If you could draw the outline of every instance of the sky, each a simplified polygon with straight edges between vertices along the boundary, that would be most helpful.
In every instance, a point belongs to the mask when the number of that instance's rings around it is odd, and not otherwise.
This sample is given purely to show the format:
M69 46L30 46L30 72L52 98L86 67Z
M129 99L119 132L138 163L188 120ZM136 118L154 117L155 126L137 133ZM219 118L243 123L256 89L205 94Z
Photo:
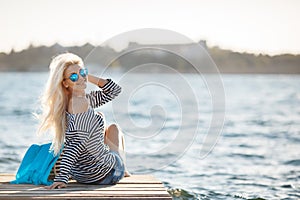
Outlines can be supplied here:
M95 45L100 45L105 41L119 34L136 29L149 28L165 29L177 32L196 42L200 40L206 40L208 45L240 52L275 55L285 53L300 54L300 0L294 0L118 0L34 0L0 0L0 17L1 21L0 38L0 52L9 52L13 49L18 52L31 44L35 46L44 45L50 46L56 42L64 46L81 45L89 42Z

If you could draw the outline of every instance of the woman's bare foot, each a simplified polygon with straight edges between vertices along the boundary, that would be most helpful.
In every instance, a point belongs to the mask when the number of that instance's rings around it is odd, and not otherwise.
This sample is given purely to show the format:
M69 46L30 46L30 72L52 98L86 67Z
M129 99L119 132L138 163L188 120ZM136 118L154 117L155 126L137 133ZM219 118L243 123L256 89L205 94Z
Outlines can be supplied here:
M130 177L132 175L126 170L124 174L124 177Z

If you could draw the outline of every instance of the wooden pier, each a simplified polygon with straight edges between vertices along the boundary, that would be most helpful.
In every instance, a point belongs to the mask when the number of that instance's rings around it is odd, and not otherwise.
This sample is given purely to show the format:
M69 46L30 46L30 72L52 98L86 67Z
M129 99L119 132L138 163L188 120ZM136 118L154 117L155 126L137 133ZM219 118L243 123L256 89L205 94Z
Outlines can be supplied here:
M10 184L9 181L14 180L14 175L10 174L0 174L0 199L65 199L63 200L70 199L126 199L173 199L169 194L164 187L162 183L153 176L149 175L133 175L130 177L123 178L118 184L112 186L110 185L95 185L79 184L74 181L70 181L67 188L60 189L50 190L45 189L44 186L38 186L26 184Z

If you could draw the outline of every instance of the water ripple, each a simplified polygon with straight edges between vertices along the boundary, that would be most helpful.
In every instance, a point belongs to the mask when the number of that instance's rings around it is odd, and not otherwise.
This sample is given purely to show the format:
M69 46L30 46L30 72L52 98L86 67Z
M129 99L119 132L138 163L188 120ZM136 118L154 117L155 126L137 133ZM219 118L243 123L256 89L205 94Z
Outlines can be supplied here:
M290 160L283 163L283 164L287 165L300 166L300 159L292 159L294 160Z

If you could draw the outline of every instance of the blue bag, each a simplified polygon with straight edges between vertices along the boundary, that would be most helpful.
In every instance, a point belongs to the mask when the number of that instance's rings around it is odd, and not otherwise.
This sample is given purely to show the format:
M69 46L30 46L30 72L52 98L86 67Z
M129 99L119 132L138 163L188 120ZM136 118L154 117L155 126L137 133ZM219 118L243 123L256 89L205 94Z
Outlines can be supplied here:
M12 184L23 184L46 185L50 185L54 182L48 180L48 177L54 165L59 157L59 155L54 156L54 152L50 150L51 144L52 143L47 143L49 144L38 145L34 144L30 146L25 155L17 172L16 176L16 180L9 182Z

